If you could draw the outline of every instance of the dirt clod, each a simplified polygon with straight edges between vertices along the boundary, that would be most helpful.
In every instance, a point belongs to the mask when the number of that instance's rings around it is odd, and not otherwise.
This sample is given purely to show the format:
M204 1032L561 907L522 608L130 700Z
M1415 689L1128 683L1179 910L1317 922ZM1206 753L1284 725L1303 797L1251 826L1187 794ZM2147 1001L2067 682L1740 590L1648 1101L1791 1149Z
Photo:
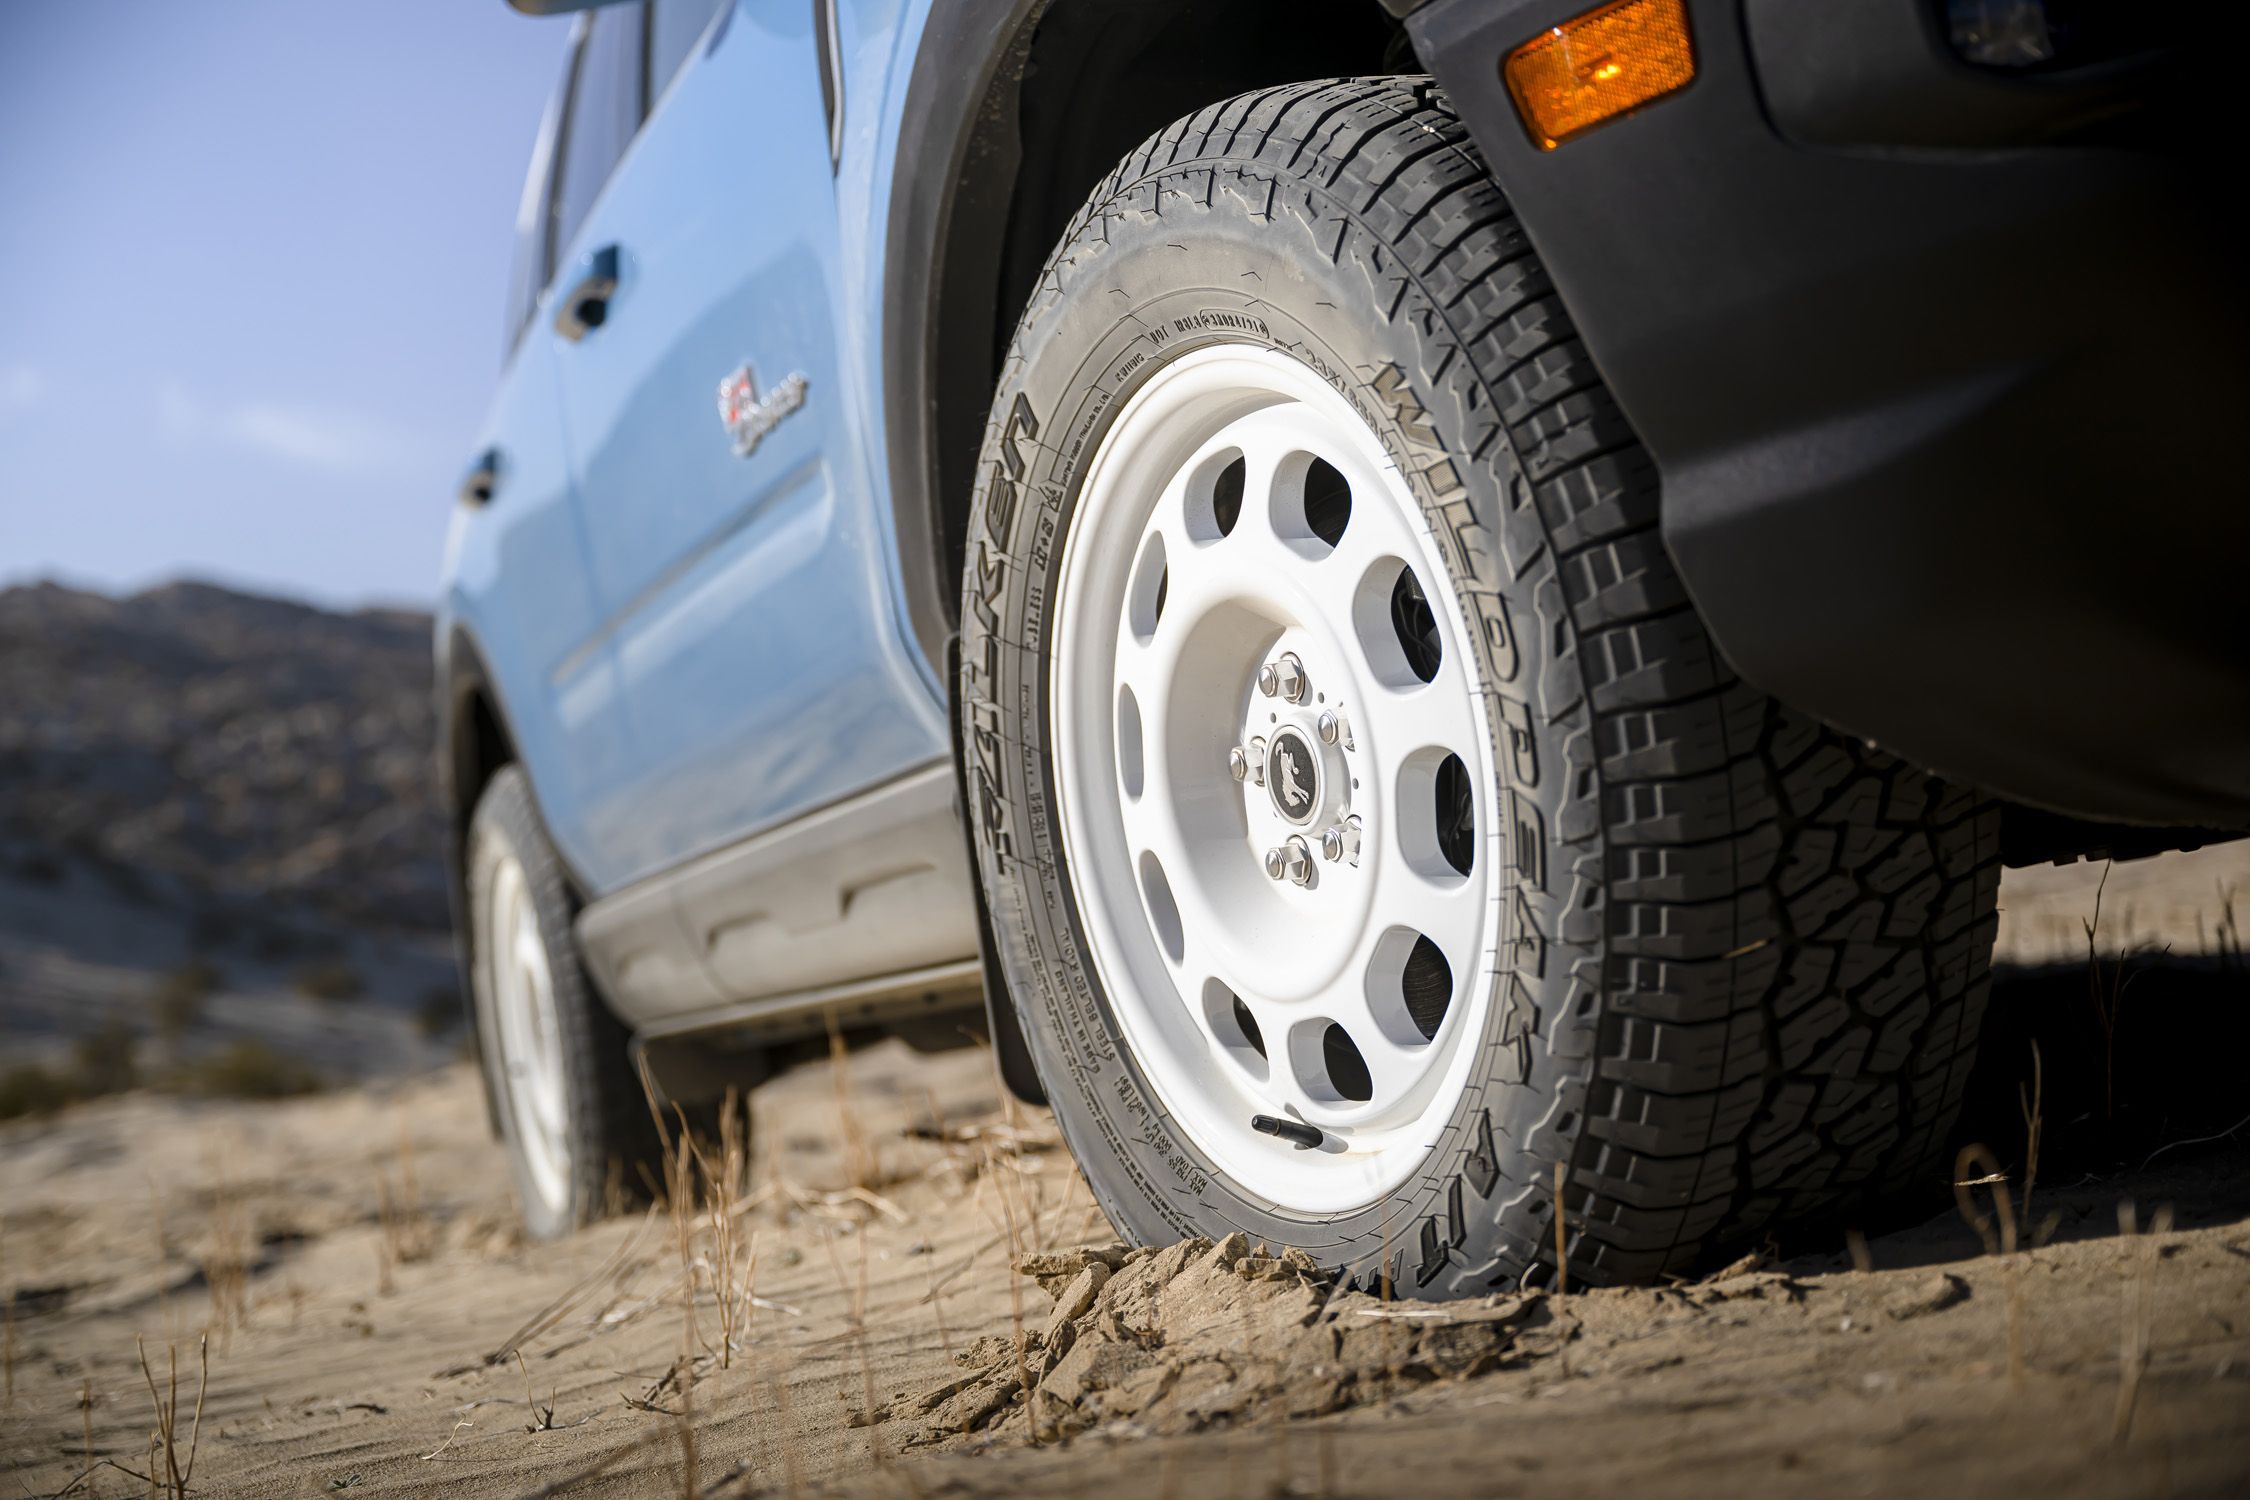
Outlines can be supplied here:
M1083 1246L1061 1251L1026 1253L1012 1262L1016 1273L1035 1279L1049 1296L1058 1296L1091 1265L1099 1264L1107 1271L1114 1271L1136 1254L1147 1253L1131 1251L1121 1243L1101 1246Z
M1902 1321L1941 1311L1966 1300L1970 1295L1967 1283L1959 1277L1945 1273L1939 1273L1894 1292L1884 1303L1884 1310L1891 1319Z

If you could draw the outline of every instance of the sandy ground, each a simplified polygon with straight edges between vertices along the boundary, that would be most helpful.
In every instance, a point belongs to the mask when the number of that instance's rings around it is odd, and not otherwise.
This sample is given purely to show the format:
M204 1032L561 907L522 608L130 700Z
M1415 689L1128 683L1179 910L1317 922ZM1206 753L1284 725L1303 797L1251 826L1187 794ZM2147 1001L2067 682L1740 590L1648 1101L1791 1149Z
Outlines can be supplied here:
M2250 1039L2250 976L2226 957L2218 901L2195 894L2244 870L2238 856L2167 872L2143 865L2135 911L2191 906L2204 927L2142 919L2175 967L2019 970L2000 986L1979 1129L2009 1181L2024 1248L1994 1254L1942 1196L1850 1242L1828 1231L1692 1283L1429 1307L1350 1294L1242 1243L1121 1252L1040 1112L1002 1108L981 1053L918 1057L894 1043L787 1075L755 1095L754 1145L733 1210L681 1225L640 1211L551 1245L519 1242L503 1166L468 1070L268 1106L130 1096L0 1128L0 1289L6 1312L0 1464L7 1493L140 1495L176 1357L178 1462L187 1464L206 1330L210 1368L188 1488L203 1495L294 1496L346 1492L623 1496L789 1493L1021 1496L1092 1493L1223 1496L1652 1493L2235 1495L2250 1493L2250 1128L2226 1132L2250 1106L2232 1059ZM2010 943L2055 930L2089 900L2100 867L2010 876ZM2045 1147L2025 1205L2026 1138L2015 1094L2039 1041ZM2122 995L2129 1019L2089 1032L2076 998Z
M2109 953L2170 950L2195 955L2230 953L2239 959L2250 951L2243 924L2250 921L2250 839L2122 863L2092 862L2036 866L2007 871L2003 882L1997 954L2004 961L2028 965L2083 961L2087 954L2087 923L2098 921L2100 950Z

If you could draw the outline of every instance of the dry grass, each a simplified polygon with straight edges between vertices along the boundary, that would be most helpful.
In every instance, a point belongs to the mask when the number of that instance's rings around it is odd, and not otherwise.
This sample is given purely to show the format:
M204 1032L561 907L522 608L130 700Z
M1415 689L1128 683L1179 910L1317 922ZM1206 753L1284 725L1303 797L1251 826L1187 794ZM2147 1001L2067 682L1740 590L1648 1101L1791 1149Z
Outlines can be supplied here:
M2114 1122L2116 1114L2116 1046L2125 997L2140 973L2131 963L2139 951L2129 942L2105 962L2099 947L2103 895L2112 866L2106 862L2095 895L2092 914L2080 922L2084 933L2090 1012L2100 1033L2103 1057L2103 1118L2106 1123ZM2160 957L2170 951L2168 944L2161 950L2150 950ZM2131 909L2126 914L2127 933L2131 931ZM2230 896L2228 924L2232 921Z
M2019 1105L2026 1125L2026 1150L2021 1205L2022 1218L2027 1225L2032 1222L2032 1201L2037 1175L2043 1120L2043 1061L2038 1044L2035 1038L2031 1043L2032 1075L2028 1092L2019 1084Z
M1022 1276L1012 1275L1008 1278L1011 1324L1011 1343L1017 1368L1018 1388L1027 1404L1028 1428L1031 1440L1035 1445L1042 1441L1042 1431L1037 1410L1029 1405L1033 1388L1029 1371L1026 1329L1022 1297ZM1025 1245L1015 1205L1009 1192L1007 1176L995 1171L989 1162L981 1180L991 1182L999 1199L1004 1220L1010 1267L1023 1260Z
M868 1435L870 1459L880 1468L887 1465L887 1456L880 1442L872 1369L867 1342L868 1252L865 1222L854 1225L854 1235L857 1245L858 1274L855 1287L843 1288L841 1265L835 1262L834 1235L824 1235L841 1290L846 1290L862 1387L862 1413Z
M394 1273L398 1266L427 1260L436 1250L436 1229L425 1209L415 1174L412 1142L405 1123L401 1120L396 1157L397 1173L395 1184L391 1174L378 1165L376 1172L380 1229L378 1290L381 1295L391 1295L395 1289Z
M183 1465L179 1443L179 1395L176 1345L167 1344L168 1381L160 1392L147 1357L145 1345L136 1337L140 1365L154 1408L155 1428L151 1435L149 1480L152 1492L159 1489L174 1500L186 1500L198 1451L209 1369L209 1334L199 1339L200 1371L193 1420Z
M849 1065L849 1053L834 1015L827 1016L832 1081L845 1167L845 1180L848 1187L872 1192L886 1184L876 1149L865 1128L862 1115L853 1096Z
M1871 1272L1874 1268L1872 1255L1865 1236L1860 1229L1853 1227L1845 1231L1846 1248L1855 1270L1863 1274Z
M248 1327L250 1314L249 1277L255 1263L255 1246L249 1209L242 1189L215 1168L206 1226L199 1262L209 1299L205 1333L218 1335L223 1347L233 1329Z
M2007 1177L1988 1148L1977 1142L1963 1147L1957 1155L1953 1183L1956 1205L1962 1217L1977 1233L1988 1255L2012 1254L2017 1247L2017 1223ZM1990 1187L1991 1215L1977 1209L1975 1188Z
M2221 912L2210 945L2203 950L2216 953L2222 973L2231 977L2243 969L2243 945L2242 930L2235 912L2236 888L2232 882L2219 881L2217 891ZM2198 947L2202 947L2202 918L2197 914Z
M696 1265L694 1209L694 1156L684 1132L677 1138L665 1137L665 1204L674 1233L674 1243L680 1265L679 1291L682 1320L682 1359L686 1366L679 1382L683 1394L693 1379L692 1361L702 1345L696 1317Z
M749 1196L751 1127L748 1106L731 1088L721 1105L716 1143L696 1142L681 1119L681 1142L691 1151L696 1180L675 1183L675 1192L684 1191L700 1200L700 1209L690 1211L706 1229L709 1247L707 1255L691 1258L691 1265L705 1271L714 1301L719 1333L718 1357L721 1369L731 1368L734 1354L745 1337L754 1305L756 1265L756 1237L753 1231L746 1247L742 1228ZM685 1222L688 1216L676 1213L676 1222Z
M2159 1252L2157 1238L2172 1231L2171 1207L2161 1205L2155 1212L2144 1236L2137 1225L2137 1209L2130 1198L2118 1202L2119 1234L2136 1242L2124 1281L2120 1355L2120 1378L2111 1436L2113 1444L2121 1445L2130 1440L2139 1406L2141 1386L2151 1360L2152 1278Z
M78 1403L82 1424L82 1456L84 1467L83 1473L90 1476L96 1465L91 1424L91 1414L96 1401L91 1380L89 1376L82 1381ZM89 1481L89 1494L94 1487Z
M680 1411L673 1425L680 1453L679 1481L681 1500L698 1500L701 1494L693 1407L692 1389L683 1389Z

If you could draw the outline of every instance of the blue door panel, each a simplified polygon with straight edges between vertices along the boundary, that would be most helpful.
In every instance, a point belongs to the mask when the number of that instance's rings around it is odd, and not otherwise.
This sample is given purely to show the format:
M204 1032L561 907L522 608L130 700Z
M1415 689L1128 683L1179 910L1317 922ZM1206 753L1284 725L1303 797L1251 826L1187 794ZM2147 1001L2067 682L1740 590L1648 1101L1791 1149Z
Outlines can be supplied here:
M621 783L634 752L626 729L613 650L589 633L597 614L583 531L572 498L554 350L536 331L524 339L502 381L476 447L495 449L501 468L491 500L481 507L457 507L446 544L447 616L476 642L533 785L549 832L571 867L583 870L594 848L589 822Z
M578 500L604 645L613 655L632 745L631 762L586 816L587 876L603 891L892 777L945 754L942 712L893 615L888 533L839 351L840 245L810 5L745 0L712 50L688 65L613 176L564 264L616 244L621 275L604 324L575 345L556 340ZM741 457L718 415L718 383L747 361L764 393L794 373L806 380L805 402Z

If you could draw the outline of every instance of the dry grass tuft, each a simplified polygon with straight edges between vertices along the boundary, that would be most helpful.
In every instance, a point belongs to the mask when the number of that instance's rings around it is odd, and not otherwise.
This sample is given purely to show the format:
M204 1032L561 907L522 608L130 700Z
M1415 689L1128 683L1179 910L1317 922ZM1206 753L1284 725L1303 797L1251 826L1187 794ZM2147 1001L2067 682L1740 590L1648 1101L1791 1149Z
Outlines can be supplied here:
M1988 1148L1977 1142L1963 1147L1957 1155L1953 1186L1957 1207L1964 1220L1977 1232L1987 1254L2012 1254L2017 1247L2016 1218L2005 1175ZM1991 1188L1992 1215L1984 1214L1977 1207L1974 1190L1979 1187Z
M2019 1105L2026 1124L2026 1153L2021 1205L2023 1219L2027 1224L2031 1222L2032 1195L2036 1184L2043 1119L2043 1062L2037 1039L2031 1040L2032 1076L2028 1092L2019 1084Z
M692 1361L702 1344L696 1318L696 1266L694 1207L694 1155L685 1134L673 1139L668 1132L665 1144L665 1204L674 1232L674 1242L681 1269L679 1284L682 1321L683 1359L691 1363L683 1374L680 1386L683 1394L693 1382Z
M193 1418L184 1465L181 1460L178 1437L179 1398L176 1345L167 1344L168 1377L164 1390L158 1388L143 1343L136 1337L140 1366L152 1400L156 1426L151 1435L149 1478L152 1492L159 1488L174 1500L186 1500L199 1447L201 1425L208 1380L209 1333L199 1340L200 1372Z
M97 1401L90 1376L83 1380L78 1402L82 1420L82 1457L85 1474L90 1476L96 1465L91 1428L91 1413ZM89 1495L95 1488L89 1483Z
M2129 1197L2118 1203L2119 1234L2132 1242L2123 1289L2119 1389L2113 1417L2112 1443L2119 1446L2130 1440L2139 1406L2140 1389L2150 1363L2153 1273L2161 1250L2155 1241L2173 1229L2173 1214L2168 1204L2157 1208L2144 1235L2137 1225L2137 1209Z
M701 1218L708 1234L709 1254L694 1261L709 1277L719 1329L719 1361L722 1369L731 1368L733 1356L746 1333L754 1304L756 1237L753 1231L745 1248L742 1225L749 1196L751 1128L747 1104L730 1088L721 1106L715 1154L689 1135L682 1120L682 1141L691 1147L699 1183L683 1184L691 1193L700 1188Z
M396 1184L389 1173L379 1166L376 1171L381 1236L378 1248L379 1293L389 1296L395 1289L394 1272L398 1266L427 1260L437 1248L435 1227L424 1207L416 1180L411 1139L403 1119L399 1128Z
M1012 1334L1011 1343L1017 1367L1018 1388L1027 1404L1030 1420L1027 1425L1032 1443L1036 1446L1044 1440L1037 1408L1028 1406L1033 1388L1029 1370L1026 1329L1022 1299L1022 1277L1012 1275L1008 1278ZM985 1175L994 1184L1004 1217L1010 1265L1018 1264L1024 1257L1025 1245L1015 1205L1010 1196L1008 1178L990 1171L989 1166Z
M701 1492L698 1469L692 1391L683 1389L681 1408L673 1424L680 1455L679 1479L681 1500L700 1500Z
M848 1051L834 1014L826 1016L829 1037L831 1073L844 1156L846 1185L850 1188L871 1192L886 1184L877 1151L864 1126L851 1086Z
M2220 881L2216 887L2222 912L2211 945L2217 956L2223 974L2232 977L2244 967L2242 930L2235 912L2236 887L2230 882Z
M218 1335L223 1347L231 1330L249 1326L249 1276L255 1264L255 1247L249 1210L242 1190L219 1172L211 1189L205 1239L199 1260L209 1299L205 1333Z

